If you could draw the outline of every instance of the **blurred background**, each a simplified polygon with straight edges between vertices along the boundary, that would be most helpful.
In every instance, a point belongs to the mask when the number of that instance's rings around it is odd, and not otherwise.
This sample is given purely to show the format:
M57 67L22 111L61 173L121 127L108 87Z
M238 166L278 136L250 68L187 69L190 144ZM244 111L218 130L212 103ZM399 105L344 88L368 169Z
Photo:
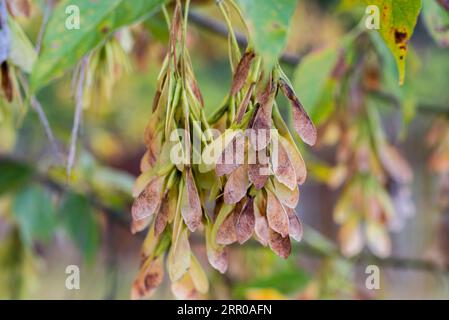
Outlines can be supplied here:
M84 109L75 162L70 179L66 177L64 163L54 152L37 113L25 101L22 105L0 104L0 297L6 299L128 299L132 282L139 268L139 254L143 234L132 235L129 228L132 185L139 172L140 159L144 153L143 133L150 115L156 81L167 46L168 34L162 16L158 14L140 24L119 30L114 37L125 53L105 85L111 92L102 96L100 87L92 95L93 103ZM449 298L449 214L445 199L449 194L445 170L436 170L430 161L436 145L428 136L435 130L437 143L448 139L449 122L445 119L449 113L449 49L436 43L422 14L411 42L406 83L399 102L384 96L371 101L379 112L383 126L380 130L410 164L414 180L404 189L393 183L383 184L395 206L400 226L388 228L392 249L386 257L366 247L355 255L347 255L342 247L341 226L334 220L334 209L342 194L344 183L333 185L329 177L335 177L335 148L322 145L301 148L309 165L309 176L301 191L298 213L306 228L303 242L293 246L291 258L284 261L254 241L231 249L229 271L222 276L208 265L203 242L200 235L193 237L193 250L207 271L211 284L208 299L384 299ZM364 14L364 10L348 9L346 1L322 1L300 0L293 17L283 67L295 82L304 77L301 62L306 58L311 68L304 81L313 81L314 72L324 66L320 63L310 64L310 55L340 45L348 31L355 27ZM193 16L188 29L188 46L208 114L220 106L228 91L231 82L226 37L210 30ZM62 151L66 152L70 142L75 108L71 73L41 90L37 96ZM32 1L30 17L18 15L15 19L33 43L37 39L43 16L44 1ZM222 25L222 19L215 5L199 5L192 8L195 14ZM79 265L81 290L66 290L67 265ZM380 272L380 290L370 290L365 287L368 265L378 265ZM319 140L328 140L331 120L342 115L332 114L325 120L320 120ZM173 299L167 278L153 298ZM318 105L312 110L305 104L316 120L326 107ZM281 110L288 119L288 102L279 100ZM374 83L385 70L374 70ZM445 36L449 44L449 12ZM449 147L441 152L447 156Z

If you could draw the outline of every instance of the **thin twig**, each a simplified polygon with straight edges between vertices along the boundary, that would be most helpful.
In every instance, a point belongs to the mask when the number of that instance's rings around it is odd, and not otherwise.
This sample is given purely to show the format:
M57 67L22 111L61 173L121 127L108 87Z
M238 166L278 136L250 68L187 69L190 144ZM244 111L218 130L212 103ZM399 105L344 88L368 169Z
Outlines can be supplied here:
M67 163L67 177L70 177L71 171L74 164L76 152L76 148L78 133L82 118L83 101L85 73L87 65L87 56L81 60L81 65L78 77L78 81L76 91L75 100L76 104L74 121L72 129L71 137L71 141Z
M225 24L213 19L204 16L194 11L189 11L189 21L193 24L204 29L205 30L224 37L228 37L228 29ZM299 56L287 53L285 53L281 56L280 60L285 63L294 66L299 64L302 58ZM239 32L235 32L236 41L241 47L245 47L249 44L244 34Z
M49 121L41 104L35 95L30 97L30 104L32 108L37 114L40 121L44 129L46 135L50 143L56 162L63 162L63 152L61 151L58 143L51 128ZM23 73L18 73L19 78L25 92L29 92L29 85L27 79L21 74Z
M50 15L54 5L54 0L47 0L44 10L42 22L37 38L36 42L36 46L35 51L39 54L41 47L44 34Z

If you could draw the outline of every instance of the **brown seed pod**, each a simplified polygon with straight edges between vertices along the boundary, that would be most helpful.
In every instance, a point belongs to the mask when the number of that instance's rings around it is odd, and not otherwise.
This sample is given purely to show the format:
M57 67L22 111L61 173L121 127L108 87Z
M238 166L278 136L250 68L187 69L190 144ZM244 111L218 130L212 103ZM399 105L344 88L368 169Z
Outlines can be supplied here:
M279 256L285 259L286 259L290 256L291 252L291 243L289 238L288 235L284 237L280 234L270 229L269 232L269 245L272 250Z
M252 197L248 197L245 204L240 212L236 212L234 215L234 220L237 240L241 245L250 239L254 231L255 224L254 207L254 200Z
M243 56L238 65L234 74L231 90L231 95L233 96L237 94L243 87L245 83L247 80L250 68L253 61L255 57L255 53L251 51L247 51Z
M132 207L132 216L134 220L138 220L145 219L149 217L154 215L158 210L160 206L163 190L164 177L154 177L147 186L135 200Z
M163 255L154 259L150 258L145 262L132 286L131 294L131 298L135 300L149 297L153 294L155 289L162 283L164 274L163 263Z
M283 92L285 96L291 103L295 129L303 141L312 147L316 143L317 137L317 131L313 123L302 105L294 92L293 88L284 80L280 79L279 83L280 87Z
M278 233L283 237L289 236L289 218L282 205L276 196L271 191L267 190L267 204L266 211L268 223L269 227L273 230Z
M240 201L246 194L249 184L247 169L247 165L242 165L234 171L229 177L224 190L224 202L227 204L234 204Z
M185 180L186 184L184 190L185 190L182 199L181 212L185 222L190 231L194 232L198 228L201 223L202 213L201 203L195 182L193 178L191 168L187 168L185 174Z

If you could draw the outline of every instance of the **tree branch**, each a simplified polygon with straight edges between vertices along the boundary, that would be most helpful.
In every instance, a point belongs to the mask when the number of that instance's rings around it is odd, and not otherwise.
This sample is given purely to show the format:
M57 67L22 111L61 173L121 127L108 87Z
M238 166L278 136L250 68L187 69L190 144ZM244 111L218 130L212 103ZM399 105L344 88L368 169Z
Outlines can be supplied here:
M204 29L204 30L223 37L228 37L228 29L225 24L213 19L211 19L198 13L194 11L189 11L189 21L195 25ZM289 65L295 66L299 64L301 60L301 56L294 55L289 53L284 53L280 58L281 61ZM236 37L237 41L240 46L245 48L248 44L246 37L240 32L235 32Z

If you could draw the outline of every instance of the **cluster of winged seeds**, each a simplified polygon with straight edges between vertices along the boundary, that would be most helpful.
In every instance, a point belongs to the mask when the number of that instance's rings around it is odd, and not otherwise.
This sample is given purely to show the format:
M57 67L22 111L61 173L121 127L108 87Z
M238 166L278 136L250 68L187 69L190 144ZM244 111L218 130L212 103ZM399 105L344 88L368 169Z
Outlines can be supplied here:
M227 246L235 242L244 243L253 237L283 258L287 258L291 251L290 237L299 241L302 234L301 224L294 210L299 201L299 187L306 180L306 166L294 140L281 116L276 103L276 97L280 91L291 101L295 129L304 142L312 146L316 140L316 129L296 96L289 81L277 63L267 77L261 67L264 61L249 47L243 56L234 50L236 66L231 63L234 74L232 86L226 103L207 121L203 107L203 99L194 76L188 52L185 45L188 5L188 0L183 11L181 2L177 0L171 24L169 50L158 79L158 88L154 99L153 110L145 135L147 150L141 162L142 175L137 179L134 191L135 199L132 209L132 232L138 232L150 227L142 248L141 269L132 287L132 298L148 297L163 280L165 262L173 293L179 298L197 298L208 291L208 281L205 273L191 249L189 239L194 231L204 231L208 260L213 267L223 273L228 269L228 251ZM218 126L225 124L220 132L209 127Z

